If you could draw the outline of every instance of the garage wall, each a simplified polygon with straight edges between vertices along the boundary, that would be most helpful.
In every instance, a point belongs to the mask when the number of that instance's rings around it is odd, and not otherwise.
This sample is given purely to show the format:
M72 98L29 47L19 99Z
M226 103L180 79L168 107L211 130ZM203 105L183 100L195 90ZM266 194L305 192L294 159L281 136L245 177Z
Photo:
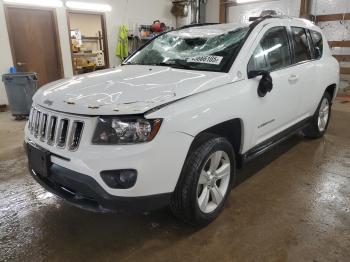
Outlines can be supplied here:
M170 26L175 26L175 18L170 11L172 5L170 0L149 0L145 1L135 0L85 0L81 1L110 4L112 7L112 11L106 13L106 20L110 65L114 66L120 63L119 59L115 55L115 50L118 38L119 27L123 22L129 25L144 24L150 24L155 20L161 20ZM57 17L63 64L65 77L69 77L73 75L70 51L69 37L68 32L66 11L65 7L55 8ZM0 0L0 75L7 73L9 69L13 64L8 36L4 11L3 7L4 3ZM8 103L3 84L0 80L0 105Z
M171 14L171 10L172 4L170 0L141 0L110 0L109 3L113 8L112 12L106 13L107 25L108 42L109 48L110 62L111 66L120 64L119 59L115 55L115 51L118 39L119 26L123 23L127 24L130 30L135 26L142 24L150 24L154 21L159 19L165 23L169 26L175 26L176 22L175 17Z
M236 6L232 6L228 8L227 13L227 21L230 22L237 23L248 22L250 17L255 17L260 15L262 10L276 10L280 14L296 17L299 17L300 7L300 0L276 0L274 1L270 1L255 3L247 4L243 4Z
M12 65L12 58L10 50L10 46L7 32L6 27L5 15L2 1L0 1L0 74L2 74L8 71L9 67L13 66ZM2 80L0 80L0 105L3 104L7 104L7 99Z
M89 14L82 14L74 13L69 15L70 19L70 23L71 29L74 29L79 28L84 36L98 36L97 32L102 30L101 20L99 15Z
M208 23L219 23L219 14L220 4L220 0L207 0L206 8L205 13L206 17L205 18L205 22Z
M350 0L311 0L311 14L316 15L335 14L350 13ZM319 22L318 24L322 29L326 35L329 41L350 40L350 21L348 20L343 21L337 21Z
M350 0L311 0L311 14L316 15L335 14L350 13ZM318 25L323 31L329 41L350 41L350 23L349 19L344 21L337 21L319 22ZM350 47L334 47L331 52L335 55L350 55ZM342 89L350 86L350 75L342 75L341 88ZM341 67L350 67L350 62L340 62Z
M242 22L247 22L250 16L259 16L262 10L276 10L278 13L295 17L299 17L300 8L300 4L301 0L267 0L263 2L246 4L242 4L235 6L231 6L227 8L227 22L235 23ZM219 23L219 13L220 5L219 0L207 0L206 11L206 19L205 19L207 23Z
M72 75L72 68L69 43L67 23L66 16L66 12L65 8L57 8L56 12L58 23L58 28L62 55L62 59L64 70L64 75L67 77ZM10 46L5 17L4 8L4 4L2 0L0 0L0 75L7 73L9 69L13 64ZM4 104L8 104L7 98L4 86L1 80L0 83L0 105Z

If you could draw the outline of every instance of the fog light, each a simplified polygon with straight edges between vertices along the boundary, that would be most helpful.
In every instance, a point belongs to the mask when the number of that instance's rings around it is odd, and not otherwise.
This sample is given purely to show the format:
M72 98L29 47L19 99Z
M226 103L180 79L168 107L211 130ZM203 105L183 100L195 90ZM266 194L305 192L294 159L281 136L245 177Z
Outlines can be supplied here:
M113 170L103 171L101 172L101 176L103 180L109 187L119 189L125 189L133 187L135 185L137 178L137 171L132 169L126 169L122 170Z

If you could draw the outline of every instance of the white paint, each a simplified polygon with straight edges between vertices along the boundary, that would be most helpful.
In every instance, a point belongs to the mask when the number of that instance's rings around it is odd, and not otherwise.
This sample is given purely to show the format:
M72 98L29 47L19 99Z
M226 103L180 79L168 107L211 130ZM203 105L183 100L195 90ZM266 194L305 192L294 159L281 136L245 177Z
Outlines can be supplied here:
M172 4L171 1L163 0L150 0L144 1L136 0L94 0L93 2L101 4L107 4L113 7L111 12L106 12L106 25L109 54L110 65L115 66L120 64L119 60L115 55L115 51L117 43L120 25L125 22L129 27L136 26L140 24L149 24L158 19L165 22L168 26L175 26L175 18L170 12ZM61 48L64 73L64 77L71 77L73 73L70 51L70 44L68 30L66 11L66 7L55 8L58 24L58 28ZM3 0L0 0L0 48L1 52L0 65L0 75L7 73L9 69L13 64L7 30L3 6L4 5ZM0 104L6 104L8 103L3 84L1 81L0 86ZM87 2L83 0L82 2Z
M290 66L271 72L274 84L272 91L262 98L257 95L260 77L247 79L247 64L267 29L278 26L295 26L320 31L316 26L304 20L289 19L268 19L263 21L252 31L228 73L174 69L169 67L163 67L136 65L128 65L101 72L96 72L53 84L42 89L34 96L34 107L59 117L58 121L63 117L72 120L84 120L84 129L79 148L75 152L52 146L36 137L26 127L25 140L30 140L56 155L63 155L71 160L69 162L53 156L52 162L61 166L92 177L111 195L132 197L173 192L178 180L185 159L192 141L199 133L215 125L234 119L240 119L242 126L242 143L239 153L244 154L260 142L273 136L314 114L327 86L339 82L339 67L337 61L332 57L324 37L324 52L321 59ZM147 112L145 117L149 119L163 119L160 130L151 142L131 145L91 145L91 139L96 128L97 118L90 115L130 115ZM113 170L126 168L136 169L138 173L136 185L127 190L110 188L102 180L100 174L101 170ZM216 25L218 29L236 25ZM212 30L213 27L202 27L198 30ZM239 71L243 74L241 80L236 76ZM63 103L64 98L76 104ZM147 111L161 105L165 105L154 111ZM88 105L97 106L89 109Z

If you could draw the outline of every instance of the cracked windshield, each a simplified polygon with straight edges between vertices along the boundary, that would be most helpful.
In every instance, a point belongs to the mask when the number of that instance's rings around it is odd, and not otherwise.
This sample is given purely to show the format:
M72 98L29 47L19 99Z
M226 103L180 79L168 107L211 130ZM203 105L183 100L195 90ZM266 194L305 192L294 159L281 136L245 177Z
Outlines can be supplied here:
M195 28L169 32L156 38L145 47L138 51L127 60L124 64L152 65L157 66L168 66L176 68L224 72L237 56L240 46L248 31L249 27L242 27L231 31L214 29L197 29Z

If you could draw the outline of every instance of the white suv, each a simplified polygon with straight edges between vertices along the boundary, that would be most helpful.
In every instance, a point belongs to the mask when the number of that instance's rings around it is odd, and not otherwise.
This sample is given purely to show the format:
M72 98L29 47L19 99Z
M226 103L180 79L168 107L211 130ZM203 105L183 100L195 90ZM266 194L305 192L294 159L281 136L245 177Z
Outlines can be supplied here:
M77 206L94 211L148 210L170 205L175 215L189 223L203 225L212 221L222 209L235 179L236 168L296 132L303 131L306 137L317 138L324 134L329 123L332 101L337 91L339 80L339 64L332 56L327 42L320 29L307 20L284 17L262 17L250 24L227 24L192 26L162 34L131 55L122 65L116 68L92 73L52 83L41 89L35 94L31 115L26 127L25 138L31 175L48 190Z

